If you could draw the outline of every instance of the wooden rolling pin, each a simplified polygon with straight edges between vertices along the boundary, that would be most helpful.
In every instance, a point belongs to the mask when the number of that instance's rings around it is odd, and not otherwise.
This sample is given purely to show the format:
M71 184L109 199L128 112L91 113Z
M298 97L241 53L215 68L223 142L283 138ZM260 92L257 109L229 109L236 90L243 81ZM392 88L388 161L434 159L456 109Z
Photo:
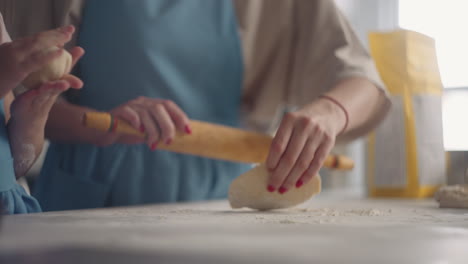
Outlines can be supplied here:
M160 144L159 149L180 153L188 154L223 160L246 163L260 163L265 162L267 157L272 140L271 136L264 134L252 132L221 125L198 121L191 121L192 134L190 135L178 132L171 145ZM101 112L89 112L84 114L83 119L83 123L85 127L92 128L103 131L113 131L120 133L141 137L145 137L145 134L135 129L128 123L122 120L112 117L109 113ZM329 155L324 162L324 167L341 170L351 170L354 166L354 162L350 159L344 156L336 155Z

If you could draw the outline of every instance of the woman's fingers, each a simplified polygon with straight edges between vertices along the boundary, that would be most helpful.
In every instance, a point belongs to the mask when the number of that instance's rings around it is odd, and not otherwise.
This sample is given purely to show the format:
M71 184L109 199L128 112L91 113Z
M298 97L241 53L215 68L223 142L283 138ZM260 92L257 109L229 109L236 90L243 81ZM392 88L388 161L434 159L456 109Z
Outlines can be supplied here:
M164 100L163 103L166 109L174 123L176 127L179 131L184 133L191 134L192 131L190 126L190 122L188 117L182 109L173 102L169 100Z
M146 135L146 139L145 140L151 150L155 150L160 141L168 145L171 144L176 135L176 131L179 130L184 131L189 134L191 133L189 119L181 109L171 101L144 97L139 97L110 112L117 117L116 113L119 113L120 109L128 108L134 110L133 116L138 116L139 122L132 123L133 127ZM134 138L123 136L119 138L119 142L138 142ZM129 117L131 116L124 117L122 118L130 122Z
M279 161L283 155L289 142L293 129L294 119L294 115L291 113L287 113L283 118L279 128L272 142L271 147L266 163L268 170L274 170L278 165Z
M269 155L267 161L267 165L271 172L267 185L267 190L271 192L278 190L278 192L282 194L295 187L299 188L310 180L312 176L317 173L334 144L335 137L333 124L333 120L326 119L321 115L313 116L314 111L309 111L305 110L286 114L282 121L277 134L273 140Z
M314 156L314 158L309 167L303 174L299 180L300 181L304 184L308 183L315 175L317 175L325 160L327 156L330 152L333 147L335 141L331 140L327 140L323 142L323 143L317 150Z
M137 129L141 126L141 122L142 122L138 112L131 107L129 106L123 106L111 112L114 117L124 120L129 123L133 126L133 128Z
M175 136L176 130L174 123L164 105L162 104L157 104L150 108L150 111L153 118L157 123L160 129L161 135L161 141L163 141L166 145L170 145Z
M295 165L298 158L303 149L307 139L308 134L306 130L305 132L306 127L302 126L296 126L294 129L288 144L285 151L278 164L278 165L271 175L269 181L269 190L274 189L278 189L279 193L284 193L288 191L292 186L285 184L285 180Z
M300 188L304 183L301 179L301 177L310 166L313 160L318 147L321 142L321 136L317 135L315 136L309 137L293 168L282 185L285 189L289 190L295 187Z
M146 108L138 108L137 111L139 115L141 122L140 131L144 130L147 136L146 140L149 148L154 151L159 143L160 139L160 134L158 125L154 120L152 116Z

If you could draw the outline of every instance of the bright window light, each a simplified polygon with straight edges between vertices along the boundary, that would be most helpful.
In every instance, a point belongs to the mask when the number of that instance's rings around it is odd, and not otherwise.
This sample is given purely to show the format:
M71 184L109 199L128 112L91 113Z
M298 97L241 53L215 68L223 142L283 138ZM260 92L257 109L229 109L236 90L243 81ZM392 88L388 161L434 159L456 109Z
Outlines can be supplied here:
M445 88L462 87L468 87L468 6L468 1L464 0L399 0L399 21L400 27L419 32L434 38L436 42L437 56L443 83Z
M468 1L464 0L399 0L399 21L400 27L419 32L434 38L436 42L437 57L443 84L445 88L468 88ZM450 89L444 94L442 111L443 119L444 145L446 150L452 151L457 150L468 150L468 123L464 121L468 112L468 89Z

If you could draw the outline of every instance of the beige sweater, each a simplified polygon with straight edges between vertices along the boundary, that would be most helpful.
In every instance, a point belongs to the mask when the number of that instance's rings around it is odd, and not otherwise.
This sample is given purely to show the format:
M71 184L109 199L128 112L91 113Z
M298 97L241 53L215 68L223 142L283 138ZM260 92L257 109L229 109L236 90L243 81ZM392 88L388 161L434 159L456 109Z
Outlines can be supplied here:
M233 0L237 11L239 30L243 46L245 69L242 105L244 119L252 127L262 131L271 128L272 122L285 107L299 107L312 101L342 79L350 77L365 77L382 89L381 97L386 97L383 86L372 60L344 16L337 8L333 0ZM69 24L79 27L85 0L0 0L0 11L4 16L7 27L13 39L47 29ZM374 110L374 116L365 124L341 136L340 141L353 139L370 131L382 120L390 106L390 101L385 98L379 109Z

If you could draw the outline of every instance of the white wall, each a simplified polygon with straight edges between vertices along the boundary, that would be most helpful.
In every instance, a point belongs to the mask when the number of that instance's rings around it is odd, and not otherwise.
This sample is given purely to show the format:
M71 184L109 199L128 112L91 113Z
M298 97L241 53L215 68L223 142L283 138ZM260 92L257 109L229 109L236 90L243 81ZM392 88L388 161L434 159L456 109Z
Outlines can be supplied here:
M371 31L383 31L395 29L398 25L398 0L334 0L348 18L358 34L362 42L367 45L367 34Z

